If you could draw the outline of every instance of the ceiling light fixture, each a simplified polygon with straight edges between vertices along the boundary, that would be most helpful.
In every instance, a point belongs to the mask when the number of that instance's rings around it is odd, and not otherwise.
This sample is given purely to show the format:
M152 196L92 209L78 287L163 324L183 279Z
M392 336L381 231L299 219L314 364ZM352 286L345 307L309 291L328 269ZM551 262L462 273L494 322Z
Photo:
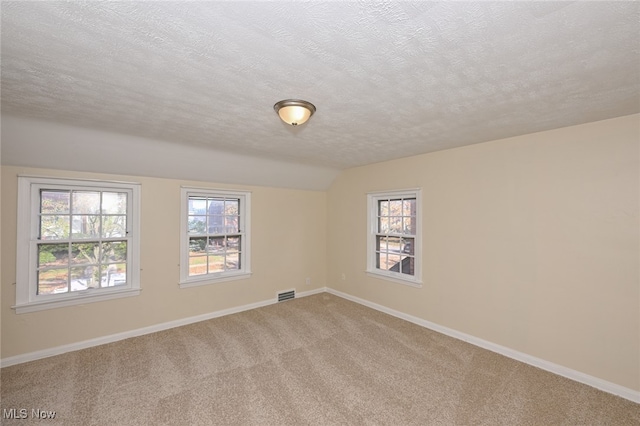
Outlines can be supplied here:
M286 123L293 126L304 124L316 111L316 107L307 101L294 99L288 99L277 102L274 106L274 109L282 120Z

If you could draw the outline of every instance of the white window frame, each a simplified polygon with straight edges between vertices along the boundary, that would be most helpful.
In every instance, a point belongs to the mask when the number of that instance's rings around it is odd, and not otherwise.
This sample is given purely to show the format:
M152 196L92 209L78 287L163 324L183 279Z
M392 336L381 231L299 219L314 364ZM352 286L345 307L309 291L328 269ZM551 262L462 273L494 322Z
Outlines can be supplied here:
M371 276L408 285L415 287L422 287L422 202L421 189L411 189L386 191L367 192L367 268L366 273ZM395 198L415 198L416 202L416 234L411 238L415 238L414 257L414 275L410 275L398 272L380 269L376 267L376 236L378 233L378 211L379 201Z
M31 176L18 176L18 200L16 286L16 303L13 307L18 314L139 295L140 289L140 183L77 179L71 179ZM101 288L94 288L66 293L43 295L37 295L37 272L38 258L37 249L39 241L40 211L40 191L48 189L112 191L128 192L126 236L127 244L127 285Z
M186 288L213 284L222 282L245 279L251 277L251 192L239 190L226 190L182 186L181 191L180 248L180 279L179 284L180 288ZM241 236L240 265L241 269L232 271L224 271L194 276L189 276L189 265L188 202L190 196L197 196L221 198L236 198L240 200L239 213L241 219L239 232Z

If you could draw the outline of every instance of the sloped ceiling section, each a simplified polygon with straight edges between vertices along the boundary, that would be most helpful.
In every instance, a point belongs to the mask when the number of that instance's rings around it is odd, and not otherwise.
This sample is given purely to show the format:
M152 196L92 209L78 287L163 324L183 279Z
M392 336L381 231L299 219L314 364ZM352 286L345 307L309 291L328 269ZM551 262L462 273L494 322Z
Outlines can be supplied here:
M640 3L634 2L63 2L2 2L2 110L5 114L165 142L194 155L215 157L218 152L314 167L321 173L449 148L640 112ZM281 123L272 108L274 103L285 98L301 98L313 102L319 110L306 125L294 129ZM157 163L178 162L172 166L187 173L190 163L149 147L149 154ZM2 161L29 163L14 146L8 159L3 151L15 141L4 138ZM74 154L53 150L48 159L54 166Z
M165 141L72 126L19 117L3 115L1 124L2 146L2 163L17 166L154 177L243 185L251 185L323 191L327 189L339 173L336 169L245 155L195 146L187 146Z

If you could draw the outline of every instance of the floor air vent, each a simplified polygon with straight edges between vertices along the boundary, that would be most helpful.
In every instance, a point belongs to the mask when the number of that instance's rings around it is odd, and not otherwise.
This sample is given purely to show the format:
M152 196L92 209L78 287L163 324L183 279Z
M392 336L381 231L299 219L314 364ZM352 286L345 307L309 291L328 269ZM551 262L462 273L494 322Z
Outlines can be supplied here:
M295 290L289 290L291 291L287 291L279 293L278 294L278 302L289 300L295 298Z

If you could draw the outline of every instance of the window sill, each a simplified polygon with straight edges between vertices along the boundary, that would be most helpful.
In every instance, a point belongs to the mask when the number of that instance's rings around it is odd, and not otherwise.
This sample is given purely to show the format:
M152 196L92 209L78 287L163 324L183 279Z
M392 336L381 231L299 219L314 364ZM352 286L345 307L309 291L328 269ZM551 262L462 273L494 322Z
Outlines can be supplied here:
M20 304L11 307L15 309L17 314L27 313L45 310L71 306L108 300L127 297L138 296L142 289L137 288L135 289L126 289L97 294L78 294L71 297L67 297L63 299L55 300L37 301Z
M375 278L382 279L387 281L391 281L417 288L422 288L422 281L418 279L413 278L409 279L402 278L395 275L387 274L382 272L370 270L366 271L367 275Z
M214 284L222 282L232 281L239 280L248 279L252 275L252 271L244 271L244 272L232 274L217 276L206 276L198 278L192 278L188 280L180 281L179 286L181 288L186 288L202 286Z

